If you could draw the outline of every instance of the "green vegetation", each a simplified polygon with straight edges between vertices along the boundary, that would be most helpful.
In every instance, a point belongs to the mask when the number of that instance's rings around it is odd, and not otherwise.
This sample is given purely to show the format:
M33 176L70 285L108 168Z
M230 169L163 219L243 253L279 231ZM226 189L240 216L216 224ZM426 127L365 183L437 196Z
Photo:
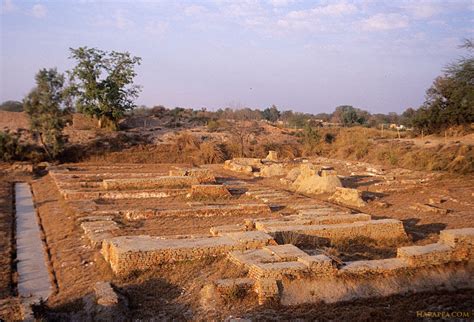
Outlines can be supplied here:
M0 105L0 111L18 112L22 112L23 110L23 104L21 103L22 102L9 100L10 101L6 101L1 104Z
M452 126L467 124L474 122L474 54L474 45L473 40L466 40L462 47L467 49L472 54L468 57L463 57L456 62L451 64L447 67L443 76L436 78L432 86L426 91L426 101L420 109L415 112L413 118L413 124L415 127L430 133L438 132Z
M24 152L24 148L19 142L19 138L18 134L14 135L7 132L0 132L0 161L10 162L14 160L18 160L21 159Z
M42 69L36 75L36 86L27 96L24 101L25 110L30 118L30 127L31 131L40 141L42 146L50 159L54 159L61 153L64 143L64 139L62 133L64 126L63 116L64 98L65 93L64 86L64 76L55 69Z
M69 89L69 93L76 101L76 108L80 112L98 119L99 128L107 124L112 127L117 128L118 120L124 116L125 111L131 110L135 107L134 99L137 98L140 91L140 87L133 84L133 80L136 75L135 66L140 64L141 58L132 56L127 52L122 53L113 51L109 53L95 48L81 47L77 49L70 49L72 54L71 57L77 61L77 65L69 72L71 83Z
M273 105L269 108L267 108L262 111L262 117L267 120L271 122L277 122L280 117L280 112L275 105Z

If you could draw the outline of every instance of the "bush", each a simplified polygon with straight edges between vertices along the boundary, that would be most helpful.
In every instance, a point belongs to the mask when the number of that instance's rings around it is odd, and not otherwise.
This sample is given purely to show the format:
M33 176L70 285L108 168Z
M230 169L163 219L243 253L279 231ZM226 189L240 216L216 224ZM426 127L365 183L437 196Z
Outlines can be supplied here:
M10 134L6 132L0 132L0 161L10 162L15 160L19 160L23 159L24 150L25 150L23 146L19 143L19 136Z
M218 121L216 120L209 120L207 124L207 128L209 132L215 132L219 129L220 125Z

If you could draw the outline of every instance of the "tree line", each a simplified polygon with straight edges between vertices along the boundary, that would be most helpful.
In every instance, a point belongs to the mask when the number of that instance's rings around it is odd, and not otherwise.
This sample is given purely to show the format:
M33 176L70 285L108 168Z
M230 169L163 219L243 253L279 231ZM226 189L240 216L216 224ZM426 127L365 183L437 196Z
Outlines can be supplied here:
M105 51L95 48L81 47L76 49L70 48L70 58L76 62L75 67L63 74L58 72L56 68L42 69L35 76L36 85L22 102L8 101L0 105L0 110L13 111L25 111L30 119L31 131L41 144L50 159L56 158L63 149L64 139L62 133L67 115L76 111L95 118L99 127L118 128L118 121L131 113L136 108L135 101L142 88L133 82L136 75L135 67L140 64L142 58L133 56L127 52ZM471 125L474 121L474 40L465 40L462 46L469 54L446 66L443 74L435 79L432 85L426 92L426 100L418 109L408 108L401 115L393 112L386 114L378 113L372 114L365 110L348 105L337 106L332 113L313 114L279 110L275 104L262 110L246 108L238 109L225 108L215 111L186 109L179 107L167 109L162 106L136 110L133 114L142 113L159 117L170 115L176 119L188 117L208 123L220 119L247 120L266 120L270 122L281 122L290 127L297 128L305 128L317 125L322 121L348 126L359 125L373 127L383 124L401 124L426 133L435 133L452 126L463 125ZM7 142L10 149L14 141L9 140L3 132L1 142Z

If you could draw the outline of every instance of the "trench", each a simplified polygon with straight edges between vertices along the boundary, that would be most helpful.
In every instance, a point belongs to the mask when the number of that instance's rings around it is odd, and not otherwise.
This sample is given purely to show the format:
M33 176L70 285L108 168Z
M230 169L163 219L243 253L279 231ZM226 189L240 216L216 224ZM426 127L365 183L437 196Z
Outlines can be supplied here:
M16 250L18 281L17 288L19 296L31 303L38 303L41 299L46 301L53 289L49 276L47 262L47 255L45 251L41 237L41 232L40 223L34 207L32 194L29 183L15 183L15 196L16 214L15 218L16 234Z

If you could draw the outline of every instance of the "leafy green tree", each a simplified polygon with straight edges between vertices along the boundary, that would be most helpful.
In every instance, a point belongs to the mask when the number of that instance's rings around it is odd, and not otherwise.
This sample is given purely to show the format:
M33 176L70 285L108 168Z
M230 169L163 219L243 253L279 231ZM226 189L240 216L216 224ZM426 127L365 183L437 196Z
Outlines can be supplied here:
M425 103L417 110L413 118L413 123L416 128L430 132L436 132L451 126L456 125L469 124L474 122L474 56L472 53L474 50L474 44L472 40L465 40L464 44L460 47L466 48L471 54L470 56L462 58L452 64L448 65L443 76L437 77L434 81L432 86L427 90Z
M276 122L280 117L280 112L276 106L274 105L273 105L269 108L267 108L262 111L262 117L267 120L271 122Z
M23 102L25 110L30 119L30 128L32 132L40 141L45 151L50 159L54 159L59 155L63 148L64 140L62 133L64 126L63 116L64 98L64 76L55 69L42 69L35 75L36 86L26 97Z
M72 85L69 89L70 95L76 98L76 106L78 111L98 119L99 127L102 127L106 121L111 122L114 127L116 127L119 119L124 116L125 111L131 110L136 106L134 100L138 97L141 87L133 84L133 80L136 75L135 66L140 64L141 58L132 56L127 52L107 52L95 48L82 47L75 49L71 48L71 58L75 59L77 63L73 70L69 73Z

